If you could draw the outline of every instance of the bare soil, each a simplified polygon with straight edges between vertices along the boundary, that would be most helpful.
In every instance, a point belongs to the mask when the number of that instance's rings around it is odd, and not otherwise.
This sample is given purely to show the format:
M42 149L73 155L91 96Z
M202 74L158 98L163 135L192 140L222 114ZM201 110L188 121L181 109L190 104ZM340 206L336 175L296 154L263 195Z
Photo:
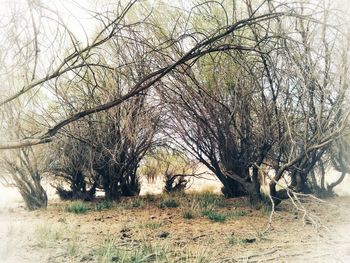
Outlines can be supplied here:
M175 208L158 208L159 200L150 201L137 207L115 205L108 209L96 211L93 204L89 204L91 210L84 214L75 214L64 211L68 203L58 202L51 203L47 209L33 212L26 211L22 208L8 208L0 210L0 262L170 262L350 262L350 197L338 197L329 199L322 203L309 199L303 200L303 204L316 220L318 217L323 226L317 228L308 220L304 221L302 212L296 210L290 202L284 202L274 214L272 227L267 233L263 233L268 223L269 210L252 208L244 199L225 199L225 205L215 208L218 213L235 215L228 218L223 222L216 222L198 214L192 219L185 219L183 215L192 206L190 198L185 200L190 204L182 204ZM124 258L111 255L116 251L105 249L113 244L113 249L130 254L141 255L138 259L134 257ZM125 204L133 204L133 200L124 201Z

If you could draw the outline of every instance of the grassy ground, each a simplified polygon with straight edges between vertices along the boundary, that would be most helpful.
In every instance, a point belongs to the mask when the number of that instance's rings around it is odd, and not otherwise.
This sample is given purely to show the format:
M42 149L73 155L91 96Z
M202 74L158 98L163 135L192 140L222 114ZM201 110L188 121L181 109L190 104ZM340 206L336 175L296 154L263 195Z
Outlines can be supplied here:
M118 202L108 202L101 200L89 203L79 202L52 202L46 210L31 212L20 210L0 211L0 262L178 262L262 262L266 261L287 262L332 262L338 259L343 260L350 259L350 239L349 234L350 218L348 210L350 198L329 199L324 205L306 198L302 204L317 218L321 220L323 227L317 229L308 221L303 225L303 213L297 210L288 202L284 202L275 213L271 230L264 234L271 210L267 207L252 208L244 198L228 199L209 193L172 196L166 195L155 196L149 195L142 197L122 199Z

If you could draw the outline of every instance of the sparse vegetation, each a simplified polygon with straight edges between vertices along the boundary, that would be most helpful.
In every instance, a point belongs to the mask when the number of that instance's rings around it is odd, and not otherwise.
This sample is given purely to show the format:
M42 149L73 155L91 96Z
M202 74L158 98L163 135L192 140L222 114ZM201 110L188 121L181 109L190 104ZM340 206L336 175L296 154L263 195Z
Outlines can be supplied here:
M86 204L87 203L85 203L81 201L75 201L66 205L65 210L68 212L78 214L83 214L87 212L89 210Z
M120 258L120 252L116 247L115 242L112 238L108 237L95 251L94 249L94 254L97 256L98 262L105 263L114 262L112 261L117 262Z
M225 222L227 219L228 218L226 214L219 213L212 210L204 210L203 212L202 210L202 215L207 217L209 219L216 222Z
M247 243L246 240L246 239L239 238L234 235L232 235L228 237L228 243L231 245L235 245Z
M240 210L236 210L238 211L229 212L228 215L231 218L240 219L238 218L243 217L247 215L248 213L246 211Z
M97 211L101 211L112 208L113 206L113 202L107 200L103 200L105 201L97 203L95 205L95 210Z
M270 215L270 214L272 210L272 209L271 205L265 204L266 205L261 206L260 210L262 214L266 216L269 215Z
M104 262L170 262L212 262L219 255L237 259L242 251L226 249L225 244L249 249L249 244L265 239L266 217L260 217L246 217L251 209L248 202L244 208L239 201L240 208L228 204L224 206L216 204L212 198L199 194L190 194L170 197L176 200L179 205L179 209L170 209L165 211L158 207L159 197L153 202L148 203L147 210L141 209L132 209L132 198L126 198L123 202L128 202L128 206L124 204L117 205L115 210L99 210L106 212L108 217L96 212L92 212L83 217L73 214L68 216L62 209L72 202L64 202L48 208L51 215L59 214L59 219L50 217L49 221L34 227L34 231L28 241L32 238L37 251L47 251L54 248L61 251L56 260ZM300 220L296 220L290 214L294 209L290 206L291 212L284 209L279 212L285 222L285 230L293 225L293 231L298 231L293 242L310 237L310 228L306 228L301 231L296 225L301 224ZM18 229L12 224L7 238L11 239L22 234L25 229ZM198 205L198 200L211 200L206 202L208 209L201 209ZM284 239L276 233L272 232L273 238L279 240L276 245ZM204 221L205 228L198 228L197 221ZM244 227L246 223L253 226L254 230ZM93 231L95 239L89 236ZM81 231L89 227L89 232ZM197 220L183 223L194 218ZM223 202L231 202L223 198ZM109 207L109 205L101 205L101 207ZM45 220L43 214L39 216ZM342 216L338 212L337 217Z
M135 198L131 200L130 204L132 208L144 208L146 206L146 202L143 199L139 198Z
M80 251L80 237L79 233L74 232L71 237L68 241L66 247L66 249L68 256L72 257L78 255L78 254Z
M179 202L176 199L172 198L167 198L165 199L160 201L159 206L159 208L177 208L179 206Z
M116 206L117 208L126 209L145 208L147 207L149 202L146 198L137 196L138 197L132 197L124 199L122 199L118 202L116 202Z
M193 211L189 210L185 210L183 213L183 218L186 219L191 219L195 218L195 215Z
M99 262L104 263L117 262L130 263L153 262L168 262L166 251L166 249L158 246L156 247L150 244L145 243L129 251L121 249L116 246L116 241L110 238L108 238L98 249L94 251L95 256L96 254Z
M150 202L154 202L156 199L155 195L154 195L150 193L145 193L147 194L143 196L145 197L143 197L145 201Z
M223 197L215 194L204 192L205 193L194 194L193 199L198 203L198 207L201 209L206 209L212 207L219 206L221 207L226 205L226 203Z
M198 249L203 247L218 254L225 253L228 245L219 240L231 233L232 226L241 225L247 233L253 228L259 238L272 229L274 217L294 206L294 219L301 219L306 227L310 224L319 230L326 228L313 210L308 210L310 196L324 208L326 204L316 197L335 197L334 189L350 175L350 17L332 6L332 0L245 0L193 0L169 1L139 0L83 1L64 0L56 1L23 0L2 2L0 34L0 107L0 172L0 183L17 188L28 210L37 210L53 220L42 226L35 226L32 234L38 248L48 251L47 261L63 260L61 255L51 255L51 246L61 245L59 253L73 261L126 262L190 262L243 261L229 258L219 259ZM220 195L205 184L206 191L187 193L204 175L222 185ZM43 183L53 186L61 199L57 211L39 209L48 206L48 197ZM255 243L256 239L247 234L227 236L230 245ZM156 182L160 177L162 181L157 190L160 196L139 196L147 190L143 182ZM82 238L80 232L67 230L68 223L89 233ZM328 176L330 168L338 173L336 179ZM84 242L91 246L90 252L80 246ZM55 212L60 213L59 225L55 224ZM9 229L6 238L16 237ZM93 258L79 258L84 252ZM262 228L257 217L265 220ZM94 224L86 228L85 221ZM212 248L213 239L218 248Z
M59 225L45 224L42 224L35 226L34 232L35 238L37 242L37 245L41 247L46 247L51 245L57 242L58 241L63 239L65 232L66 234L66 229L63 227Z
M144 228L152 229L156 229L160 228L163 224L159 222L148 222L143 225L141 225L141 228L146 227Z

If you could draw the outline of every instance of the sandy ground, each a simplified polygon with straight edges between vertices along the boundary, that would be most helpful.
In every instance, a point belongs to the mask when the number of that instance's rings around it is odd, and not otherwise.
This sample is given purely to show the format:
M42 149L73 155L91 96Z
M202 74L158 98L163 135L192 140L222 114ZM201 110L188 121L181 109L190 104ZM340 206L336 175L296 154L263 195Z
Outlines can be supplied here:
M269 217L269 211L259 210L250 207L244 199L231 199L224 201L228 204L217 209L223 213L233 213L244 211L244 215L231 218L223 223L214 222L202 216L189 220L183 218L183 211L194 206L191 200L179 207L161 209L157 207L157 201L147 203L142 208L122 207L114 207L101 212L92 210L85 214L73 214L65 211L66 203L59 202L50 188L50 204L48 209L31 212L25 211L19 195L14 189L0 188L0 262L14 263L63 262L123 262L119 259L105 260L99 256L99 249L107 247L109 240L113 240L113 245L121 251L135 252L146 246L153 248L151 255L157 255L156 250L166 255L167 260L150 257L137 262L328 262L350 262L350 197L339 197L328 199L323 203L306 198L302 203L312 215L312 218L321 222L321 227L317 228L309 221L303 222L303 212L296 210L290 202L284 202L274 214L272 227L267 233L263 233L266 228ZM220 183L210 180L193 182L193 189L219 191ZM142 194L161 192L161 181L144 185ZM168 237L162 238L161 233L167 233ZM339 193L346 195L346 188Z
M337 197L322 204L308 201L303 203L312 214L321 220L323 226L317 230L310 222L304 225L302 219L302 213L296 211L290 203L286 202L275 212L272 228L266 234L262 234L267 224L269 215L246 205L244 200L236 199L227 200L230 205L219 211L245 211L244 215L227 221L223 223L214 222L202 217L187 220L182 217L183 207L160 209L151 203L144 208L113 208L100 212L94 211L77 215L64 211L64 205L60 202L51 204L47 210L30 212L19 209L2 210L0 214L0 262L14 263L19 262L114 262L105 261L98 257L97 251L107 240L112 239L116 247L130 251L139 250L141 245L162 248L161 253L167 253L168 260L151 260L134 262L328 262L350 262L350 213L349 209L350 199ZM161 233L168 233L167 238L160 238Z

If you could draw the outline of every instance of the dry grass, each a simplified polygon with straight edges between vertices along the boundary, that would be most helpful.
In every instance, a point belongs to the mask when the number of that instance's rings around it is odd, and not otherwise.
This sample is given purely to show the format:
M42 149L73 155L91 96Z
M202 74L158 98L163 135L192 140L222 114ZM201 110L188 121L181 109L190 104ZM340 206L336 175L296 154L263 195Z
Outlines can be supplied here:
M297 219L292 206L285 204L279 208L274 219L274 231L262 235L268 220L267 208L256 210L249 206L244 199L225 199L219 195L206 192L198 193L171 195L146 196L134 198L126 198L118 202L97 201L90 203L84 203L87 209L86 213L80 214L71 213L65 209L70 203L59 202L51 205L45 210L30 214L25 214L25 222L31 222L32 230L24 229L20 231L16 226L9 227L6 233L8 239L12 238L23 247L19 251L26 251L30 256L27 260L23 258L12 262L170 262L221 262L220 260L236 258L243 256L249 251L271 251L270 246L280 246L287 241L291 243L299 244L300 240L306 240L310 243L320 240L319 233L310 225L303 227L301 220ZM320 215L327 216L323 221L334 220L333 214L341 215L328 210L320 210ZM310 204L310 210L322 209ZM299 250L304 248L305 244L300 242ZM160 206L168 203L172 204Z

